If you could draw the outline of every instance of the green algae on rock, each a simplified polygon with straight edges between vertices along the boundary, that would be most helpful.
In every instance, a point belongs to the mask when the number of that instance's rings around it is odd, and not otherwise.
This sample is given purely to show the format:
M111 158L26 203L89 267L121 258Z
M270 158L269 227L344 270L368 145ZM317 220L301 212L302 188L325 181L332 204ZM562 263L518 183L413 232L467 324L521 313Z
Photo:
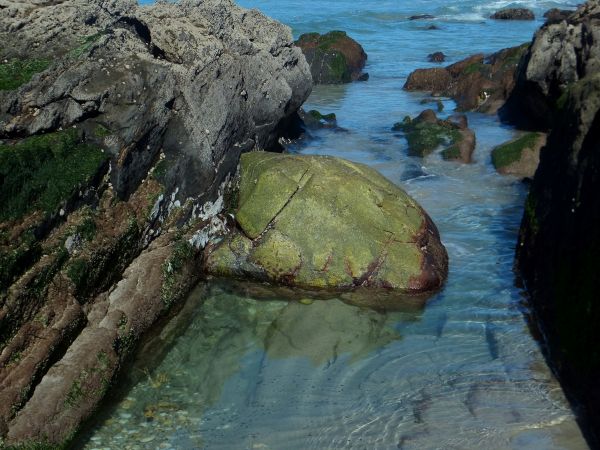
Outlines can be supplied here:
M502 174L508 174L526 178L533 177L539 163L540 151L546 142L546 134L531 132L494 148L492 152L492 162L497 171Z
M271 281L304 288L350 288L362 286L386 288L413 293L432 291L440 287L447 276L447 253L440 241L437 229L423 209L401 189L374 170L364 165L330 157L289 155L260 152L253 152L242 155L240 171L239 206L236 215L238 229L219 242L208 247L206 258L206 270L213 275Z
M391 130L403 132L408 144L409 155L423 157L427 156L439 147L444 147L441 154L444 159L469 163L475 147L475 135L467 126L467 120L465 116L461 116L456 120L449 119L445 120L438 119L433 109L426 109L414 119L409 116L405 117L403 121L395 124Z
M18 88L22 85L30 81L34 74L41 72L48 68L50 64L49 60L41 59L28 59L22 60L14 59L0 64L0 91L9 90L14 90Z
M315 84L337 84L366 79L369 75L361 73L367 59L367 55L361 45L350 37L343 31L332 31L322 35L318 33L308 33L301 35L295 44L301 48L310 66L312 77Z

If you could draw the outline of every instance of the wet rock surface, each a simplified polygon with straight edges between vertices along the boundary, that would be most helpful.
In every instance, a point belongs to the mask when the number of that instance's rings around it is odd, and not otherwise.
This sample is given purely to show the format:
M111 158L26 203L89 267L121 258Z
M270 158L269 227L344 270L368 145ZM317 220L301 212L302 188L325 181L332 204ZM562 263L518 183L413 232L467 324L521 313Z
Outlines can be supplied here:
M459 114L452 116L446 120L439 119L433 110L429 109L423 111L414 119L408 116L401 122L394 124L393 131L403 132L408 144L409 155L423 157L442 147L441 155L444 159L466 163L470 163L472 159L472 154L475 148L476 140L474 132L468 128L468 122L465 115Z
M253 151L242 156L239 193L239 205L235 214L237 229L231 234L208 248L206 270L214 275L253 279L306 288L344 288L369 287L393 289L406 293L418 293L436 290L442 285L447 274L447 255L434 224L420 206L399 188L371 168L344 160L329 157L281 155Z
M518 266L531 296L535 321L543 331L547 355L554 366L567 394L581 412L580 418L593 448L600 443L600 391L597 381L600 374L600 361L597 350L597 343L600 338L598 323L600 316L597 293L600 288L600 279L597 275L595 260L600 250L600 204L598 195L600 159L600 76L594 73L571 85L564 109L555 127L550 133L528 196L521 228L517 253Z
M276 149L288 123L311 91L310 71L288 28L256 12L243 9L228 1L187 1L140 7L135 1L59 1L14 2L0 1L0 57L0 339L0 445L62 445L67 443L104 397L143 334L185 296L200 275L200 251L212 233L223 229L222 210L226 182L236 170L240 154L256 147Z
M486 113L495 114L504 103L512 91L515 81L515 72L522 56L527 49L528 44L502 50L486 57L482 54L477 54L443 68L417 69L410 74L403 88L410 91L427 91L439 96L448 96L455 100L460 110L473 110Z
M503 144L493 149L492 154L492 162L494 166L499 173L517 176L523 178L532 178L539 164L540 152L546 143L546 134L531 132Z
M597 381L600 374L600 360L598 352L600 309L597 302L600 279L595 272L595 260L600 250L600 204L598 195L600 159L600 85L598 43L600 2L592 1L583 5L565 21L545 25L537 32L530 52L519 73L519 79L509 106L512 119L522 126L552 128L540 157L540 163L527 198L517 249L517 264L531 297L534 323L542 330L546 354L576 410L592 449L600 445L600 391Z
M347 83L353 81L365 81L369 75L362 72L367 60L367 55L361 45L342 31L332 31L322 35L318 33L309 33L301 35L295 44L302 49L310 68L314 84L334 84Z

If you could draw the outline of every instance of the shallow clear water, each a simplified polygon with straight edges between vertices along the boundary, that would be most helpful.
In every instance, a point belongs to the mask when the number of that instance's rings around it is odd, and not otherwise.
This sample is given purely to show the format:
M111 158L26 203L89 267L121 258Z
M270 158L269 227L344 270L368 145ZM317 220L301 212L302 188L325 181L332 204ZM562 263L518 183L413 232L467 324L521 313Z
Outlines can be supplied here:
M450 256L450 274L446 287L423 307L411 305L384 313L348 305L341 300L311 301L260 300L220 284L200 286L190 297L184 309L149 346L132 370L133 384L103 416L84 448L267 449L580 449L587 448L558 383L553 378L523 318L522 293L514 286L513 255L526 187L517 180L497 175L490 164L492 146L511 138L515 132L499 124L494 117L471 113L468 119L478 138L474 165L447 163L435 154L423 160L406 156L406 141L389 130L394 122L424 109L420 102L425 96L400 90L411 69L428 66L424 57L435 50L445 51L451 62L478 51L488 52L527 41L539 23L495 22L483 20L492 11L509 2L451 1L341 1L243 0L243 6L254 6L292 26L295 33L343 28L363 44L369 56L370 81L343 86L316 87L306 107L336 113L343 131L322 130L289 149L293 152L334 155L370 164L404 188L424 206L437 224ZM425 22L408 22L407 15L432 12L441 30L424 31ZM533 7L537 15L560 2L531 2L517 4ZM450 100L444 100L447 115L455 107Z

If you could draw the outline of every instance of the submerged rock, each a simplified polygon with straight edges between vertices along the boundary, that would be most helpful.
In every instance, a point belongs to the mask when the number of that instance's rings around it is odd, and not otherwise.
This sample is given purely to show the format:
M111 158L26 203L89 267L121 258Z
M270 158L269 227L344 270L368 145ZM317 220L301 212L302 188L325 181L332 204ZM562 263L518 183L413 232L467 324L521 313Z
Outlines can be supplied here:
M476 142L474 132L468 128L466 116L462 115L445 120L438 119L433 110L429 109L423 111L420 115L413 119L408 116L402 122L396 123L393 127L393 131L400 131L404 133L408 144L409 155L424 157L443 146L442 155L443 159L470 163Z
M532 178L538 166L540 157L540 151L546 143L546 135L542 133L538 133L532 132L498 146L492 150L492 162L497 171L502 174L513 175L524 178Z
M444 62L446 58L446 56L443 52L439 52L439 51L428 55L427 57L428 61L433 62Z
M501 118L525 129L546 130L552 128L557 116L561 117L570 86L587 76L600 72L600 41L599 26L600 5L599 1L590 1L569 16L569 20L545 23L536 33L533 42L525 55L522 63L519 67L515 88L500 112Z
M342 31L332 31L322 35L318 33L309 33L301 35L295 44L300 47L306 58L315 84L335 84L346 83L357 80L365 81L369 75L362 72L367 59L367 55L361 45Z
M535 16L533 12L526 8L508 8L497 11L489 17L495 20L534 20Z
M417 69L410 74L403 88L410 91L428 91L436 95L449 96L455 100L460 110L474 110L486 113L496 113L509 96L514 86L516 69L529 44L523 45L502 50L493 54L486 58L483 54L476 54L444 68Z
M378 287L413 293L433 291L441 287L447 275L447 253L440 241L437 229L425 211L402 190L369 167L333 157L286 155L259 152L242 155L240 171L239 204L235 216L238 227L233 233L209 248L206 257L206 270L215 275L268 281L306 288L333 288Z
M301 108L299 111L299 116L303 123L306 128L309 129L337 128L337 119L334 113L323 114L317 110L309 110L308 112Z

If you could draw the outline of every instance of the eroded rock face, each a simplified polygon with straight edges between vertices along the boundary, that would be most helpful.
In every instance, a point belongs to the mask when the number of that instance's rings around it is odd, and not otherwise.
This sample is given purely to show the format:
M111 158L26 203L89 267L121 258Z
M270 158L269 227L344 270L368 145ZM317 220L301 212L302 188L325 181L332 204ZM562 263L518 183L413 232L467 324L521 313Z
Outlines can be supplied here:
M311 90L308 68L299 50L294 47L290 30L255 11L244 10L227 1L186 1L176 5L164 2L152 7L138 7L134 1L111 2L70 0L63 2L34 3L9 7L9 14L0 18L0 37L3 43L2 58L10 61L19 58L48 61L48 67L18 89L0 92L0 137L6 139L47 132L76 124L91 135L98 124L106 129L100 144L113 158L111 181L120 196L126 199L157 161L162 151L166 155L164 181L169 192L177 188L180 201L203 194L205 200L214 195L225 174L235 168L240 152L254 147L271 148L277 146L278 124L297 110Z
M517 250L518 267L530 292L534 316L544 335L547 355L553 364L561 382L570 399L574 402L593 449L600 444L600 388L598 381L600 374L600 354L597 349L600 338L600 306L599 302L600 280L597 271L597 258L600 253L600 159L600 74L594 73L571 85L561 113L541 155L541 160L527 199Z
M329 157L285 155L254 152L242 155L238 209L235 216L238 227L232 234L209 248L206 259L206 270L214 275L257 279L306 288L350 288L364 286L394 289L400 292L420 293L439 289L447 275L447 255L434 224L420 206L403 191L371 168L344 160Z
M309 64L314 84L333 84L346 83L357 80L365 81L369 75L362 72L367 59L367 55L361 45L342 31L332 31L323 35L316 33L309 33L301 35L295 44L301 48Z
M526 129L547 130L552 127L557 116L561 115L561 110L567 97L569 87L581 79L600 71L600 2L595 0L586 3L564 20L548 22L537 31L532 44L519 68L514 89L500 113L502 118Z
M475 110L481 112L493 114L502 106L514 87L515 73L520 60L529 45L525 43L521 46L505 49L495 53L486 58L483 54L476 54L444 68L417 69L410 74L403 88L410 91L428 91L435 95L448 96L455 100L460 110Z
M254 11L247 11L226 0L187 0L142 7L132 0L48 0L22 1L0 0L0 243L0 445L65 445L98 405L142 335L184 297L200 276L200 252L211 234L222 230L223 191L231 174L236 171L240 154L256 147L277 149L280 133L311 91L310 71L288 28Z

